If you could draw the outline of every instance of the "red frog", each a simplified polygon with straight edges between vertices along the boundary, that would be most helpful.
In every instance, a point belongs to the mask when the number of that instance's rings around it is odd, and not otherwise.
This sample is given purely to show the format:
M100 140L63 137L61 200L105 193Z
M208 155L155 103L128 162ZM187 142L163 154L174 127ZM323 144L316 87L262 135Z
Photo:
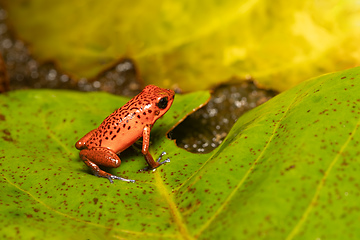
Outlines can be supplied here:
M142 152L149 166L143 170L154 169L171 160L160 161L165 152L155 161L149 152L150 130L155 122L168 111L174 100L175 93L171 90L161 88L153 85L149 85L144 88L142 92L133 98L123 106L111 114L101 123L99 127L89 132L76 143L76 148L80 150L80 157L96 176L107 178L112 184L114 179L130 182L135 182L135 180L126 179L118 176L113 175L102 170L97 165L116 168L120 166L121 161L117 154L122 152L142 137L143 139Z

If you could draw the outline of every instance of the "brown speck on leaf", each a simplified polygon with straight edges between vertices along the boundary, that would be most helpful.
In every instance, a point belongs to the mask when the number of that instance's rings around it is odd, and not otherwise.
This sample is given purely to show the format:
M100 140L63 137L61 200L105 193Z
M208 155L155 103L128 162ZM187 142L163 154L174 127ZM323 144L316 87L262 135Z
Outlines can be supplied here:
M321 114L319 115L323 114L329 110L327 109L324 110L318 114Z
M5 128L2 132L6 135L2 137L3 139L4 140L10 142L14 141L11 136L11 133L6 129Z
M10 136L12 134L8 131L10 130L4 129L3 132L5 135Z
M287 171L292 169L295 168L295 165L293 165L289 166L289 167L285 169Z

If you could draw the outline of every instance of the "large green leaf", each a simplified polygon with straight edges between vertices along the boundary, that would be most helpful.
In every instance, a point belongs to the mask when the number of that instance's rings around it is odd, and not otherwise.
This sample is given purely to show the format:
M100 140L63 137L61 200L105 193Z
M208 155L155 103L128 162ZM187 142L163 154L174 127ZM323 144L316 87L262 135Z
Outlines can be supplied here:
M0 154L1 173L0 230L2 237L34 236L40 239L49 238L56 239L197 239L357 239L360 235L359 187L360 97L360 67L309 80L283 93L241 117L236 123L222 144L210 154L192 154L176 147L174 142L164 138L165 132L187 112L209 97L204 93L181 96L176 96L174 104L168 113L154 125L153 140L150 151L156 156L165 150L172 161L152 172L136 172L146 164L141 155L133 151L127 151L121 155L123 162L119 168L110 170L114 173L138 181L134 184L117 181L112 185L105 179L94 177L79 159L78 152L73 146L74 142L86 132L95 127L110 112L124 102L122 98L100 93L89 94L58 91L19 91L0 96Z
M125 103L127 99L103 93L82 93L63 91L31 90L12 92L0 96L0 158L1 174L0 225L1 239L19 236L58 239L102 239L106 236L112 239L118 236L129 236L141 238L145 236L161 236L163 231L165 235L177 233L177 225L170 224L172 219L168 198L169 190L158 174L163 171L139 173L137 170L144 168L146 163L143 157L135 151L122 153L122 166L116 170L118 175L137 180L133 185L118 181L111 185L107 179L101 179L92 175L78 157L78 152L74 146L75 142L87 132L94 128L110 113ZM208 99L210 94L204 91L182 96L176 96L176 100L167 114L155 124L151 135L153 142L150 150L154 156L166 150L171 160L177 153L167 149L168 145L174 143L165 137L168 130L177 122ZM173 164L174 170L184 163L175 161L161 167ZM189 168L197 168L198 162L189 163ZM179 181L183 182L187 175L179 176Z
M124 57L134 58L146 83L153 83L165 87L179 87L187 91L206 89L233 76L244 78L251 76L261 83L280 91L287 89L312 76L356 66L360 63L358 43L360 39L359 16L359 3L355 0L333 1L324 0L286 1L224 0L225 1L209 0L198 1L188 0L179 1L163 0L155 3L144 0L133 2L125 0L92 1L84 0L72 1L24 0L0 0L8 12L9 23L20 37L28 42L34 55L41 60L54 60L65 71L76 77L92 77Z

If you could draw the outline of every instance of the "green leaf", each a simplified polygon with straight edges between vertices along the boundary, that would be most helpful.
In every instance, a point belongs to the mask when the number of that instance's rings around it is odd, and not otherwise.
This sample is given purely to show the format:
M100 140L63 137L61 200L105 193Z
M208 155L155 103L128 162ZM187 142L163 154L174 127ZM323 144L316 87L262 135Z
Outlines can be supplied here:
M208 97L206 93L178 96L169 112L155 124L150 152L155 156L165 150L172 161L151 172L136 172L146 164L141 155L133 151L127 151L121 154L122 164L119 168L109 170L116 175L138 180L134 184L117 181L111 185L107 180L93 176L80 160L73 145L79 137L99 124L106 115L125 101L118 97L100 93L89 94L58 91L22 91L0 96L1 125L0 134L0 162L2 170L0 209L0 233L6 237L27 234L38 238L117 239L263 239L357 239L360 234L360 213L358 205L359 186L360 98L360 67L322 76L302 83L247 113L238 120L222 144L210 154L192 154L176 147L174 142L164 138L164 133L190 109L194 108Z
M176 195L179 209L184 212L189 231L203 239L339 239L348 238L357 239L360 235L360 212L358 206L358 197L360 193L359 183L360 101L360 67L326 75L305 82L277 96L241 117L236 123L221 146L209 157L196 174L178 190L182 195Z
M118 181L110 185L107 179L98 178L91 174L86 166L82 163L74 146L75 142L86 133L99 125L103 119L117 108L125 104L128 99L104 93L81 93L65 91L37 90L11 92L0 96L0 159L1 173L0 226L1 238L13 238L18 235L29 237L59 239L102 239L106 238L115 239L126 236L133 238L154 237L177 234L177 226L169 223L173 220L167 199L170 192L160 176L161 169L155 172L136 172L146 166L145 158L135 151L127 151L121 154L122 162L121 167L109 171L117 175L138 180L133 185ZM166 132L177 122L209 99L209 92L198 92L177 97L171 109L157 122L152 130L150 151L155 157L165 150L171 159L178 154L174 143L166 138ZM179 169L176 161L165 164L160 168L173 165L172 169ZM186 174L180 174L177 185L184 181ZM197 167L199 163L191 163L191 168Z
M39 0L24 1L20 0L0 0L8 12L8 21L18 35L29 44L34 55L41 61L51 60L71 75L77 77L94 77L101 71L111 66L121 58L130 58L134 59L146 83L155 83L160 86L178 88L188 91L207 89L234 76L241 78L252 77L264 85L280 91L287 89L306 79L320 74L344 69L358 65L360 61L358 44L360 37L358 2L354 0L334 1L323 0L315 1L279 1L275 2L247 0L243 1L229 0L218 1L214 0L199 1L187 0L179 1L163 0L155 4L146 0L140 0L135 3L124 0L93 1L83 0L74 1L68 0L57 1Z

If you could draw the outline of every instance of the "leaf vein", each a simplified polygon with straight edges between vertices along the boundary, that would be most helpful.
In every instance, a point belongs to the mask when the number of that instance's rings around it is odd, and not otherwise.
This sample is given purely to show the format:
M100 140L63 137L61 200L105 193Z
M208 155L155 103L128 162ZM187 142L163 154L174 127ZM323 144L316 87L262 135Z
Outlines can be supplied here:
M336 155L329 165L318 185L314 194L314 195L309 204L297 223L287 237L286 240L290 240L294 238L307 219L309 215L315 206L321 191L325 184L327 178L331 172L333 168L353 137L360 125L360 119L357 124L355 126L353 130Z
M111 228L101 225L90 222L85 221L74 217L61 212L49 206L34 196L28 191L24 189L23 189L14 183L10 181L9 180L7 177L2 174L1 174L4 179L11 185L19 190L24 193L31 197L35 201L46 208L53 212L66 218L68 218L72 220L86 224L89 224L94 226L103 228L108 229L110 230Z
M230 201L236 193L238 190L244 183L247 178L257 165L256 163L259 161L264 154L265 151L268 147L272 140L275 135L276 132L279 127L280 123L289 111L289 110L293 105L296 101L297 98L294 98L287 108L283 113L282 117L276 122L274 129L272 133L269 137L269 141L268 141L263 149L252 165L239 182L234 188L229 195L212 216L200 229L197 235L198 236L209 227L212 222L214 221L217 216L219 216L222 211L225 207Z

